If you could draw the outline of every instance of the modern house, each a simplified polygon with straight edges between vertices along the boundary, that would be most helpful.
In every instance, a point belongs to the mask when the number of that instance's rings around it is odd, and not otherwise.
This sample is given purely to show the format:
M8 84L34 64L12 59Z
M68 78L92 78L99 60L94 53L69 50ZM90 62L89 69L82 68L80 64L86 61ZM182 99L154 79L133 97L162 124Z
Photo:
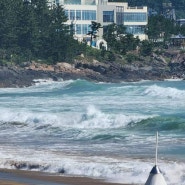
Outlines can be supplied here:
M142 7L128 7L128 3L118 2L113 2L110 0L48 0L52 4L58 4L63 6L65 10L66 14L68 18L67 24L73 25L74 33L74 37L79 40L86 39L88 40L89 36L87 34L90 29L89 25L91 25L91 20L100 23L104 27L110 24L114 23L119 25L122 24L126 27L127 32L139 37L142 40L147 39L147 35L145 35L144 31L146 26L148 22L148 12L146 6ZM98 40L102 40L103 31L104 29L100 27L98 34Z

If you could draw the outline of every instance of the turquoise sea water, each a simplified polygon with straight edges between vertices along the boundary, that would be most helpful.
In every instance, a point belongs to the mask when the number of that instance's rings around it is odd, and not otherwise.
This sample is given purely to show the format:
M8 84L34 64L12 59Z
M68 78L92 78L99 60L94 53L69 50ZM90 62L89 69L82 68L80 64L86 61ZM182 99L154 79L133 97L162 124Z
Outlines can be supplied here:
M71 80L57 82L47 81L41 81L33 86L25 88L12 88L0 89L0 167L7 168L15 168L15 164L21 164L20 169L46 171L52 173L59 172L69 175L87 176L97 178L102 178L108 181L123 183L135 183L144 184L155 161L155 133L159 130L159 158L158 160L159 166L163 173L168 185L185 185L185 81L145 81L134 83L121 83L117 84L105 83L95 83L82 80Z

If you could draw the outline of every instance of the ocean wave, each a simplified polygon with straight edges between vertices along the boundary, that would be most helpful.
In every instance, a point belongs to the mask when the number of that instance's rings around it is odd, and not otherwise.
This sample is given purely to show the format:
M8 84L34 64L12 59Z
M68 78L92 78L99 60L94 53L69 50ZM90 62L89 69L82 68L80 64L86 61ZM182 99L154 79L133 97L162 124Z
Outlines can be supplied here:
M9 159L3 157L1 153L0 167L3 168L25 170L40 171L52 173L61 174L69 176L84 176L96 178L102 178L109 182L119 183L138 184L144 184L146 181L151 170L153 166L153 161L148 159L146 160L140 159L124 158L116 159L116 158L92 156L91 157L73 156L65 156L61 154L49 154L49 152L42 153L38 152L31 155L31 151L29 151L30 157L28 154L28 150L25 155L19 151L16 157L15 151L12 159L9 155ZM158 163L166 181L168 185L183 184L184 182L185 165L182 161L181 163L172 161L159 160ZM11 149L9 152L11 153Z
M129 124L131 123L135 123L139 122L144 119L146 119L153 116L134 114L130 114L126 115L122 114L108 114L103 112L96 107L91 105L87 107L86 113L82 114L81 118L79 122L78 127L85 128L121 128L125 127Z
M128 128L135 130L146 131L150 131L154 132L159 131L173 131L184 132L185 130L185 119L180 117L172 116L155 116L157 117L150 118L144 119L146 120L141 120L140 122L128 124Z
M22 97L23 95L28 96L35 96L34 93L38 93L37 95L39 95L39 93L44 93L50 92L54 93L55 91L62 90L68 87L69 85L74 83L74 80L69 80L63 81L62 79L58 81L54 81L50 79L37 79L36 81L35 79L35 84L33 86L22 88L1 88L0 97L10 97L14 96L18 97L18 96Z
M40 128L45 125L50 125L54 127L79 128L113 128L125 127L130 123L136 123L154 116L131 114L126 115L122 114L112 114L104 112L92 105L89 105L86 110L85 113L82 113L74 112L72 117L69 113L66 112L62 114L63 113L52 113L48 114L47 112L33 112L24 110L20 111L13 111L12 113L11 109L5 109L1 111L2 115L0 119L0 122L5 123L17 124L18 123L25 124L31 127L36 127L36 128L40 127Z
M155 97L159 97L171 99L181 99L185 97L185 90L180 90L175 88L169 87L161 87L157 85L153 85L149 87L144 91L143 95L151 96Z
M129 114L112 114L103 111L92 105L87 107L85 113L73 113L73 117L71 114L67 113L62 114L58 113L53 113L41 112L39 113L23 111L18 112L16 111L12 112L11 110L2 110L2 115L0 119L0 133L3 134L6 130L11 135L15 135L15 129L17 133L27 133L27 135L38 135L48 134L53 137L58 136L62 136L62 138L69 139L83 140L86 139L102 141L104 140L115 141L124 140L123 133L118 131L146 132L145 131L152 133L158 131L165 131L170 133L175 131L177 133L183 133L185 130L185 118L181 116L169 115L164 116L156 115Z

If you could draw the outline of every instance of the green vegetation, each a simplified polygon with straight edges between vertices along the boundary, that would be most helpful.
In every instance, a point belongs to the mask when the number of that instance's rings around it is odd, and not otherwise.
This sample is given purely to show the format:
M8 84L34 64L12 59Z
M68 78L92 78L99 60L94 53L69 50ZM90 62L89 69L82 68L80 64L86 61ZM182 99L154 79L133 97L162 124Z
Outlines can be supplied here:
M63 6L55 6L51 8L48 7L47 0L32 0L31 3L29 1L17 0L0 0L0 64L6 64L10 63L21 64L22 62L34 60L50 64L54 64L57 62L73 62L74 58L82 54L91 61L94 58L100 61L114 61L118 58L122 59L129 63L135 60L139 60L140 56L149 56L156 46L163 48L168 45L171 34L185 34L185 27L184 25L180 27L171 20L166 18L161 15L150 16L148 26L146 29L149 39L148 41L140 41L139 38L135 37L131 34L126 34L126 28L122 25L111 24L104 28L104 33L103 37L107 42L108 46L108 50L107 52L103 46L100 51L88 46L85 42L80 43L73 38L73 23L69 26L65 24L67 20ZM86 34L91 36L91 44L93 39L97 37L97 32L101 27L100 23L94 22L92 20L91 31ZM149 3L153 3L154 7L158 6L162 1L146 1ZM133 1L131 3L138 3L138 1ZM145 1L140 1L139 2L145 4ZM185 1L181 1L182 5Z
M100 28L102 28L101 24L94 21L92 21L90 26L91 30L89 31L88 31L87 35L90 35L91 36L90 45L92 45L92 41L94 37L94 40L97 36L97 32L98 32Z
M139 43L139 39L134 37L132 34L126 34L125 32L125 28L122 29L123 26L119 26L115 24L111 24L110 26L109 24L105 30L107 31L105 31L103 36L104 38L108 43L108 47L116 53L118 53L124 55L129 51L131 50L135 50ZM122 30L122 33L121 31Z
M158 15L154 16L150 16L148 20L148 25L146 31L147 36L148 34L149 40L151 40L153 42L157 42L157 40L161 39L165 41L168 41L172 34L176 34L180 33L180 31L178 25L175 24L173 20L168 19L161 15Z
M32 0L31 3L29 1L17 0L1 0L0 3L0 58L1 62L6 61L17 62L28 61L34 59L38 59L52 63L59 61L70 61L83 50L85 46L77 41L73 39L73 35L70 33L70 27L65 25L67 18L63 9L61 6L56 6L50 9L47 4L47 0Z

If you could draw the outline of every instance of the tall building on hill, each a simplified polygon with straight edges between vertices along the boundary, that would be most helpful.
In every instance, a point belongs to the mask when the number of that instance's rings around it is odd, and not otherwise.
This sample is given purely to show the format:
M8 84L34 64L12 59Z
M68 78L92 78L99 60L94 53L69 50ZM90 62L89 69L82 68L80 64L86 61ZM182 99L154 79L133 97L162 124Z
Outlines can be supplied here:
M65 10L66 14L68 18L67 24L73 25L74 32L74 36L79 40L84 39L88 39L89 36L87 34L90 28L89 25L91 25L91 20L100 23L104 27L110 24L114 23L119 25L122 24L126 27L127 32L139 37L141 40L148 39L144 32L146 26L148 22L148 14L146 6L142 7L132 7L128 6L128 3L118 2L111 2L111 0L48 0L52 4L59 4L63 6ZM100 28L98 34L99 34L97 39L102 39L103 32L104 28Z

